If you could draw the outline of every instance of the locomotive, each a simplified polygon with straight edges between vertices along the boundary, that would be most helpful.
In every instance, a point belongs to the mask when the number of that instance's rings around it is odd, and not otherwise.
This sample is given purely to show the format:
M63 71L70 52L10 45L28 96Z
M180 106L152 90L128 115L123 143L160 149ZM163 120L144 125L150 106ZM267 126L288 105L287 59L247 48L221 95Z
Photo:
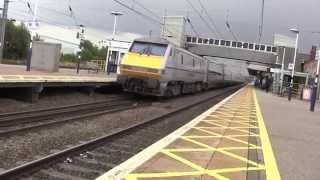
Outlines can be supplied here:
M186 94L195 93L212 88L220 87L232 84L233 82L226 80L224 74L224 66L221 64L213 64L207 59L196 55L182 48L176 46L165 39L157 38L140 38L133 41L128 53L124 56L120 64L120 71L118 74L117 79L118 83L122 85L124 91L136 93L143 95L147 95L163 97L171 97Z

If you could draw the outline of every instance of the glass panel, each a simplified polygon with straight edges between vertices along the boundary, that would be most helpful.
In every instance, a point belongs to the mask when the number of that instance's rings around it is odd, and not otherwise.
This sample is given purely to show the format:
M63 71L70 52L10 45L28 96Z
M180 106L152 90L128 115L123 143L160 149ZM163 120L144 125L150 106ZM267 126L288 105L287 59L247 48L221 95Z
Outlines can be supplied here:
M196 43L197 38L195 37L193 37L192 40L193 43Z
M210 39L209 42L209 44L214 44L214 40L212 39Z
M203 39L202 38L198 38L198 43L203 43Z
M248 43L243 43L243 48L246 48L247 49L249 45Z
M264 51L265 49L265 45L261 45L260 48L260 50Z
M219 40L215 40L215 45L219 45Z
M237 47L240 48L242 47L242 42L237 42Z
M187 42L191 42L192 38L189 36L187 36Z
M277 47L272 47L272 52L277 52Z
M271 46L267 46L267 52L271 52L272 51L272 47Z
M203 42L204 44L208 44L209 39L208 41L208 39L204 39Z
M260 49L260 45L255 45L255 50L259 50Z
M232 42L232 47L237 47L237 43L236 42Z
M230 47L231 43L230 41L226 41L226 46Z
M220 43L220 45L225 46L225 40L221 40Z
M249 49L253 49L254 48L254 44L249 44Z

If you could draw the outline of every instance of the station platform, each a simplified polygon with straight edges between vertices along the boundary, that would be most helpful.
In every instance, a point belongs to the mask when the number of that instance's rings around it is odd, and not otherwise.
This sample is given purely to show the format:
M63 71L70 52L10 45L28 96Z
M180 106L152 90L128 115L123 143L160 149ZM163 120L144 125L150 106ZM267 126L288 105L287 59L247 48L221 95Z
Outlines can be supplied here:
M199 116L187 124L166 137L147 148L113 169L96 179L99 180L117 180L124 179L129 180L154 179L158 180L171 179L179 180L198 179L217 179L221 180L230 179L261 179L276 180L281 179L269 137L262 114L258 98L255 89L250 86L246 86Z
M48 86L70 86L75 85L73 86L84 85L102 85L105 83L116 82L116 76L107 76L106 73L90 73L86 70L81 70L79 74L77 73L75 69L62 69L58 72L53 73L45 72L38 70L26 71L25 66L15 65L10 65L0 64L0 88L13 87L33 87L40 84L45 87Z

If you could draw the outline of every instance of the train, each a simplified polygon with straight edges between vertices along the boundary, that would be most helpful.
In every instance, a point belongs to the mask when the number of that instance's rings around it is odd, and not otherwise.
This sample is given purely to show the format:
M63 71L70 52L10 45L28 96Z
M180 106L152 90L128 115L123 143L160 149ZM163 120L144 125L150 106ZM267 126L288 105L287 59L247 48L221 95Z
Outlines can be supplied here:
M117 76L117 81L122 87L124 91L144 95L148 95L162 97L172 97L187 94L196 93L210 89L232 85L238 83L225 78L224 69L224 65L214 63L207 59L194 54L185 49L178 47L175 45L164 39L158 38L140 38L134 40L128 52L121 61L120 66L120 70Z

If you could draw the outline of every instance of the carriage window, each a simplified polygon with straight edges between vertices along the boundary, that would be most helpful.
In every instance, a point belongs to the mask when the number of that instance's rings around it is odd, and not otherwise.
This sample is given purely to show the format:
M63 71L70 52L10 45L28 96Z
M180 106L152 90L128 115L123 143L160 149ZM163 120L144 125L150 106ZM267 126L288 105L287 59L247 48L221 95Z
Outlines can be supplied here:
M231 43L230 41L226 41L226 46L230 47Z
M145 54L159 56L164 56L168 45L163 44L159 44L143 42L134 42L131 48L130 47L130 52L138 53L141 54Z
M242 47L242 42L237 42L237 47L240 48Z
M253 49L254 48L254 44L249 44L249 49Z
M277 47L272 47L272 52L277 52Z
M210 39L209 42L209 44L214 44L214 40L212 39Z
M196 43L197 38L195 37L192 38L192 43Z
M215 40L215 44L214 42L215 45L219 45L219 40Z
M224 46L226 42L224 41L226 40L221 40L220 43L220 45Z
M260 46L259 45L255 45L255 50L259 50L260 48Z
M261 45L260 48L261 51L264 51L265 49L265 45Z
M203 39L202 38L198 38L198 43L203 43Z
M248 43L244 43L243 45L244 46L242 47L247 49L249 45Z
M208 44L209 39L208 41L208 39L204 39L203 42L204 44Z

